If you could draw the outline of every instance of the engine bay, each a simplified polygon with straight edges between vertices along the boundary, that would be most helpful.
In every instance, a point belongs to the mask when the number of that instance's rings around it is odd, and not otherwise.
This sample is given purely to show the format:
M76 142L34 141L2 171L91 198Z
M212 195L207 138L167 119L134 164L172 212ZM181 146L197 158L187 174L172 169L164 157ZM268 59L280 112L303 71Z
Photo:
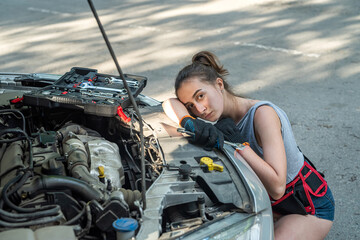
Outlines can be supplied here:
M138 145L135 132L131 138L126 131L119 134L119 127L114 126L114 119L84 115L80 112L69 111L57 109L53 114L49 111L43 112L41 108L30 108L23 112L17 110L5 109L1 110L1 154L0 177L2 192L1 197L1 219L0 224L2 228L28 227L35 229L45 226L62 225L69 226L75 224L74 232L78 239L88 234L103 238L96 229L103 233L112 232L112 223L119 218L140 218L141 187L138 180L140 176ZM151 173L152 178L156 178L161 170L159 159L156 152L157 150L153 145L147 149L147 154L153 155L148 158L149 167L154 169ZM80 123L67 122L63 125L58 120L70 119L78 119ZM96 125L101 134L97 131L78 124ZM115 238L110 235L106 239Z

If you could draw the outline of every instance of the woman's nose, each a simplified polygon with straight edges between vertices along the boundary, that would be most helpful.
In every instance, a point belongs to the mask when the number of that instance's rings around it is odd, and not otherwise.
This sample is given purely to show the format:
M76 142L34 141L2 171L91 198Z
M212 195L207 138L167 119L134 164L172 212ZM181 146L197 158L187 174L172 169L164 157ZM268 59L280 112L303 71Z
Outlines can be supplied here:
M206 109L205 106L199 103L196 103L195 106L197 110L199 113L203 113Z

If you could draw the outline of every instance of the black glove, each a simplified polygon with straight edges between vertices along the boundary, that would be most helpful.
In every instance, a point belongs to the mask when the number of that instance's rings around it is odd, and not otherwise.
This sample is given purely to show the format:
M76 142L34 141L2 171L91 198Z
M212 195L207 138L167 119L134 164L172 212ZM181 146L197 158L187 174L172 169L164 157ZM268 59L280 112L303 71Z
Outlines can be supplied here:
M230 142L237 143L241 143L246 141L242 138L242 137L239 130L235 124L235 122L230 118L222 118L224 119L220 119L214 126L223 133L224 137L224 139Z
M212 150L210 149L215 148L222 149L224 144L224 138L222 133L215 127L211 124L205 122L201 120L195 119L189 116L186 116L181 120L180 125L186 130L194 133L194 134L190 140L191 142L196 143L202 146L207 150Z

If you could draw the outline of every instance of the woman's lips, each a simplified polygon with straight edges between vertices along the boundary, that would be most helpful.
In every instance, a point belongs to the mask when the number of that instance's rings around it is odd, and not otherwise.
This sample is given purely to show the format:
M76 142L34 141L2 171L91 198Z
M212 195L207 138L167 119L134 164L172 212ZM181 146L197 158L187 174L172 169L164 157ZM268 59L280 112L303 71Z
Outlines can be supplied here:
M211 117L212 113L211 111L210 113L209 113L205 115L205 119L207 120Z

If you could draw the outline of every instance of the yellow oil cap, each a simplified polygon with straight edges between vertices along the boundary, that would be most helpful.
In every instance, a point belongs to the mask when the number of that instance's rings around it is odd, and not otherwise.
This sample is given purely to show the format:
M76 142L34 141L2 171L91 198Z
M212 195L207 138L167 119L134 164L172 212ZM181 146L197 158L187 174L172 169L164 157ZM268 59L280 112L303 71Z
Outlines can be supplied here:
M202 157L200 160L200 165L207 165L208 167L208 171L214 171L212 170L223 172L223 166L216 164L213 163L213 159L212 159L209 157Z
M99 166L98 168L99 176L97 177L101 178L104 178L105 177L104 168L103 166Z

